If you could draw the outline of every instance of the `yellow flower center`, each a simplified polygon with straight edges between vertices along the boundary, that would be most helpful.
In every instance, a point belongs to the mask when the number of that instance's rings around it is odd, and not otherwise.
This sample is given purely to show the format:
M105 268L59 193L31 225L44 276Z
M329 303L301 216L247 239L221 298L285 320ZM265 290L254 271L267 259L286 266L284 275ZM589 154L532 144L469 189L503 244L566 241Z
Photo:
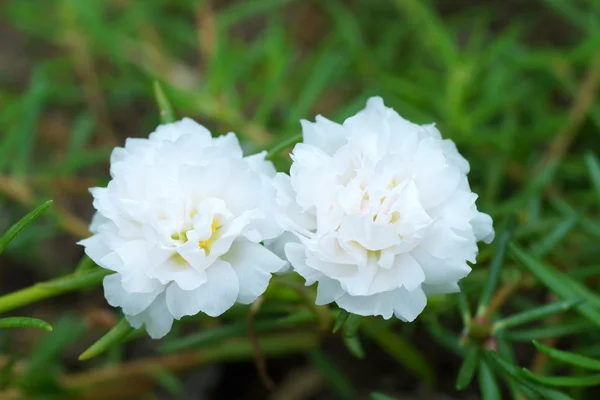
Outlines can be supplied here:
M200 241L199 244L199 248L204 249L207 255L209 254L212 245L213 239L214 241L213 235L217 230L218 228L216 219L213 219L213 221L211 225L211 235L208 239Z

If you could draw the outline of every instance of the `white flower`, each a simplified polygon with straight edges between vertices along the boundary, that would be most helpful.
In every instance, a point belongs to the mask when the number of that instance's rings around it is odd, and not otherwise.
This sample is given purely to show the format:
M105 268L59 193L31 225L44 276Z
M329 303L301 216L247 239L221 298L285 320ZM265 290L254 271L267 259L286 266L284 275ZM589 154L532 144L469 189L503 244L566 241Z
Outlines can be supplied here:
M144 324L151 337L160 338L170 331L173 319L202 312L212 316L220 315L236 302L249 304L265 291L272 274L287 264L259 243L264 240L274 238L281 233L272 216L274 194L273 177L276 171L270 162L265 161L265 152L244 158L235 134L212 138L208 130L188 118L175 123L160 126L148 139L128 139L124 148L116 148L111 155L111 180L106 188L91 188L97 212L89 229L95 235L80 242L89 257L102 267L117 272L104 279L105 296L112 306L121 307L131 326L138 327Z
M393 315L404 321L413 321L424 310L427 295L459 291L458 281L471 271L467 262L475 263L478 239L490 243L494 235L491 217L476 210L475 202L477 195L471 192L467 178L470 164L459 154L452 140L444 140L434 125L419 126L401 118L394 110L385 107L381 98L375 97L368 100L366 108L340 125L318 116L315 123L302 121L304 142L294 148L290 178L280 173L276 178L278 189L277 201L281 211L277 221L296 235L298 241L285 244L285 252L294 269L305 278L307 286L317 282L317 304L335 302L343 309L359 315L381 315L387 319Z

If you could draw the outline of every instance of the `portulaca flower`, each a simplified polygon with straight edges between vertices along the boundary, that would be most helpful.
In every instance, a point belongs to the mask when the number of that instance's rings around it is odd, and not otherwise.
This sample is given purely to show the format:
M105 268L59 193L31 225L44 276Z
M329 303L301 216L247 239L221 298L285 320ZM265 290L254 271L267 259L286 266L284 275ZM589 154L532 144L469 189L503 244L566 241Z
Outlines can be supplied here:
M302 121L304 141L294 147L290 177L279 173L276 178L278 189L277 202L282 211L278 218L280 223L298 239L285 244L285 254L295 270L306 279L307 286L317 282L317 304L336 302L341 308L358 315L380 315L387 319L393 315L404 321L413 321L425 308L427 295L460 291L457 282L471 271L467 261L474 264L477 251L476 241L492 242L494 235L491 217L476 210L475 202L477 195L471 192L467 178L469 163L459 154L452 140L444 140L434 125L417 125L403 119L393 110L385 106L381 98L375 97L368 100L366 108L340 125L318 116L315 123Z
M282 233L272 217L274 206L274 166L265 160L265 152L245 158L234 133L213 139L208 130L188 118L175 123L160 126L148 139L128 139L124 148L116 148L111 155L111 180L106 188L91 188L97 212L89 229L94 235L80 242L88 256L102 267L117 272L104 278L105 297L112 306L121 307L129 323L136 328L144 324L151 338L160 338L170 331L173 320L202 312L212 316L220 315L236 302L249 304L265 291L272 274L287 264L259 243L264 240L271 239Z

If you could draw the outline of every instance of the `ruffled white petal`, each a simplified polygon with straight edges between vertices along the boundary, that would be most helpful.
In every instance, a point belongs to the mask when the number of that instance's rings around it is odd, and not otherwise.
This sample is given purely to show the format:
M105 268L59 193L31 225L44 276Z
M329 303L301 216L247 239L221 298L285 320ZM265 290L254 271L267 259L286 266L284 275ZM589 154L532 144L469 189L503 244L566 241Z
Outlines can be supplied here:
M145 325L147 331L151 338L155 339L159 339L165 336L171 329L173 322L173 317L167 308L164 291L154 301L145 311L135 315L130 315L126 314L125 316L129 323L135 328L139 328L143 325Z
M249 303L265 291L272 273L280 270L287 264L258 243L276 239L284 230L276 221L276 190L274 180L276 172L271 162L265 160L265 152L244 158L237 137L231 133L214 139L206 128L188 118L171 124L161 125L146 139L127 139L124 147L115 149L111 155L111 180L107 187L90 189L97 212L90 227L94 235L80 242L85 248L86 254L102 267L117 272L104 280L105 295L109 304L121 308L133 326L145 325L151 337L162 337L170 330L173 319L202 312L212 316L220 315L238 301ZM225 258L235 262L235 268Z
M267 287L272 274L282 269L287 263L261 245L245 240L235 241L230 250L223 259L231 264L237 276L240 286L237 302L244 304L250 304L265 291Z
M240 291L240 283L234 269L229 263L221 260L217 260L206 270L207 280L203 285L193 290L183 290L176 285L172 284L167 287L166 292L166 298L167 306L174 318L178 319L187 315L194 315L201 312L214 317L218 316L227 310L235 303Z
M293 152L289 180L282 176L276 178L278 223L296 236L284 246L286 256L295 270L306 279L307 286L317 282L317 304L327 304L333 302L350 312L361 315L379 315L389 319L392 315L405 321L412 321L424 310L428 295L458 291L457 282L469 273L477 255L477 241L491 242L494 234L491 217L478 211L468 181L469 164L459 153L453 141L443 138L435 125L416 125L402 118L392 109L385 106L381 98L375 97L368 100L365 108L339 125L320 117L313 123L302 121L304 143L297 144Z
M121 307L124 313L132 315L139 314L148 308L163 290L162 286L151 292L145 293L131 293L126 291L121 284L121 274L111 274L113 275L106 276L103 281L104 293L108 303L114 307Z

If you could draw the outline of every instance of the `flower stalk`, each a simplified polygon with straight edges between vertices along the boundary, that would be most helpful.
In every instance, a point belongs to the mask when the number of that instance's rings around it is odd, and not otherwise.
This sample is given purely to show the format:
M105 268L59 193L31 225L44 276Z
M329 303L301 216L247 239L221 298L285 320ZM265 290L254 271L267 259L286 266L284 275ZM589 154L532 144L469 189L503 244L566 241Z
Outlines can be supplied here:
M113 272L101 269L93 269L81 274L72 274L45 282L39 283L6 295L0 297L0 313L7 312L12 310L38 301L57 296L62 294L97 285L101 283L103 278Z

